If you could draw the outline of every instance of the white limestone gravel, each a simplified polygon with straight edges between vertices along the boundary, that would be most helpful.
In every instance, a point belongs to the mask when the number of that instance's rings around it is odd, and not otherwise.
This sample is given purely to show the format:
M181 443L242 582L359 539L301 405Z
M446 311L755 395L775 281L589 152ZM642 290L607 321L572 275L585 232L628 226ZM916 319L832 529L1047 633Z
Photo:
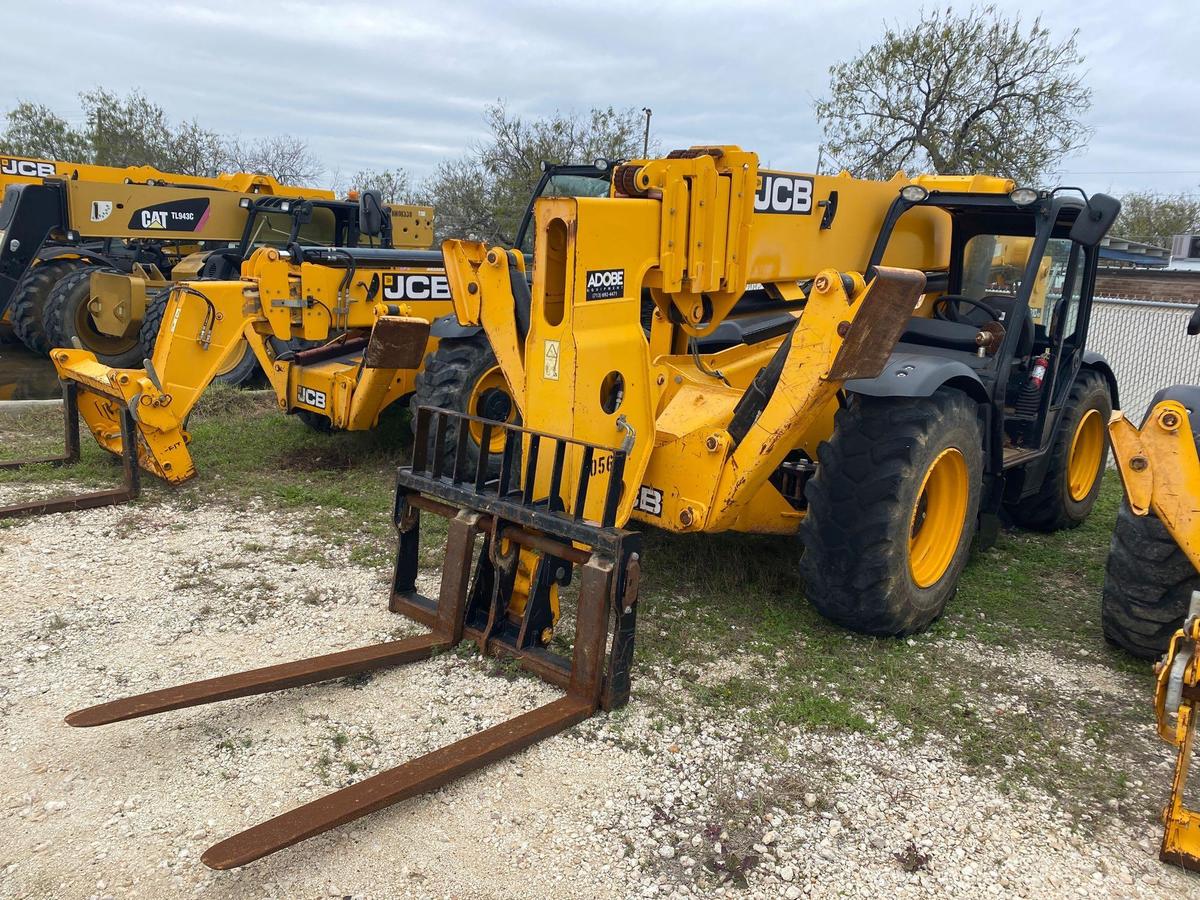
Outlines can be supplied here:
M1200 879L1157 862L1157 828L1098 811L1094 827L1082 831L1057 801L1033 788L1007 795L994 780L970 772L937 737L915 742L885 722L878 736L781 729L773 746L763 746L742 723L707 709L684 709L681 723L666 727L645 700L600 717L464 780L233 872L213 873L198 861L207 846L251 824L551 699L557 692L531 679L496 677L492 664L452 653L374 676L366 683L331 683L94 729L70 729L62 721L68 711L118 696L420 631L385 608L389 571L350 563L348 548L330 548L295 526L294 518L256 501L243 509L216 502L194 509L171 500L39 518L0 529L0 745L7 756L0 791L0 895L7 897L651 897L1200 896ZM1010 692L1019 700L1021 679L1063 670L1035 653L992 659L1013 670ZM1119 676L1074 661L1068 679L1119 690ZM744 887L733 875L749 855ZM924 864L910 873L897 857ZM14 492L0 485L0 504Z

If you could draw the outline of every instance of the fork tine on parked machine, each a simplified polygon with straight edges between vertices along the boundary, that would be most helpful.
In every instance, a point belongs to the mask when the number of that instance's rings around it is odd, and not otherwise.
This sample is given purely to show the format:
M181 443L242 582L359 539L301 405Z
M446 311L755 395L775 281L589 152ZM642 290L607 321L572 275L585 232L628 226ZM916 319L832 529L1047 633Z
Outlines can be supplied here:
M136 425L130 411L126 409L117 417L122 445L123 480L120 487L59 497L47 500L36 500L0 507L0 519L92 508L123 503L136 498L140 492L140 475L137 458L138 441ZM60 467L76 464L80 458L80 439L78 405L79 384L65 380L62 384L63 397L64 451L61 455L40 459L0 462L0 471L17 469L31 465L45 464Z
M488 481L491 454L487 438L478 465L467 466L468 416L444 409L420 409L413 465L399 470L394 517L400 537L390 607L431 628L429 634L196 682L110 702L72 713L66 721L73 726L92 726L311 683L423 659L469 638L489 655L512 657L524 669L565 690L566 696L250 828L208 849L202 861L216 869L240 866L398 802L429 791L568 728L598 711L623 705L628 698L639 575L639 536L613 526L626 452L477 419L477 426L505 431L500 478ZM443 575L437 599L421 595L417 587L422 512L450 517ZM573 649L569 658L549 648L558 618L559 589L568 587L578 571ZM451 472L442 472L443 443L453 423L458 443ZM612 462L594 468L591 461L603 456Z

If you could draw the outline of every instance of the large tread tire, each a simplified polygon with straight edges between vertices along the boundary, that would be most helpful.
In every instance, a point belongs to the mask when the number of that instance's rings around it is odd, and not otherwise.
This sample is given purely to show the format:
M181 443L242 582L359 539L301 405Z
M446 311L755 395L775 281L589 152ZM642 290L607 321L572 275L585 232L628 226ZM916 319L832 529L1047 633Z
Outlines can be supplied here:
M299 420L307 427L314 432L322 434L331 434L334 430L331 420L328 417L312 411L298 408L293 411Z
M166 308L170 295L170 289L163 289L148 299L146 309L139 331L139 347L138 352L143 360L152 358L155 346L161 329ZM227 384L233 386L240 386L251 381L259 370L259 363L248 342L243 344L243 355L233 367L213 378L213 383Z
M53 347L74 347L77 340L81 349L93 352L101 363L118 368L140 368L143 357L139 340L127 341L124 349L119 349L119 343L114 339L97 331L92 324L79 325L79 316L91 317L85 311L91 297L90 285L92 275L97 272L123 274L119 269L108 267L94 267L90 266L70 273L58 280L50 292L42 313L43 327Z
M1124 501L1117 516L1107 561L1101 613L1104 636L1111 643L1140 658L1157 658L1166 651L1172 635L1181 626L1188 611L1192 590L1200 590L1200 576L1164 526L1153 514L1137 517Z
M798 531L803 547L800 570L807 598L826 618L855 631L880 636L900 636L922 631L940 615L955 591L975 534L982 487L982 433L977 404L963 393L945 387L928 398L877 398L855 395L836 415L833 436L818 448L819 464L805 491L809 510ZM959 450L965 470L966 501L960 534L941 576L924 588L918 584L909 567L909 544L922 485L934 462L950 449Z
M77 259L55 259L35 266L27 270L15 286L10 305L10 313L14 334L32 351L41 355L48 355L51 343L43 324L43 315L50 293L59 280L81 267L91 267L90 263Z
M415 378L415 389L410 401L413 427L415 428L418 408L422 405L487 416L485 410L470 409L472 393L480 379L497 366L496 358L485 334L481 332L467 337L442 339L434 352L427 355L422 371ZM452 422L446 432L442 462L442 472L449 473L453 468L458 437L458 426ZM479 443L473 438L467 441L467 464L469 472L476 472L481 454ZM500 465L500 454L494 452L489 461L489 473L497 475Z
M1079 373L1065 402L1049 453L1050 457L1042 484L1035 494L1005 508L1014 524L1027 529L1048 532L1078 527L1090 514L1101 489L1103 472L1108 456L1107 424L1112 412L1112 401L1107 381L1099 372L1085 369ZM1074 436L1083 416L1091 410L1098 411L1103 430L1104 448L1100 458L1097 476L1088 494L1078 501L1073 498L1069 490L1069 460Z

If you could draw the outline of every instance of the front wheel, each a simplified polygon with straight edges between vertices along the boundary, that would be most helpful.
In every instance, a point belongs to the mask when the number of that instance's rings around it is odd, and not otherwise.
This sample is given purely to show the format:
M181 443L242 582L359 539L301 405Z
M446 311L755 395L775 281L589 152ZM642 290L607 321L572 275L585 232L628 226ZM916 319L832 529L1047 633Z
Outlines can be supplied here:
M1134 515L1127 502L1123 502L1116 520L1107 561L1101 613L1104 636L1109 642L1140 658L1156 658L1166 651L1172 635L1182 625L1188 610L1192 592L1200 588L1200 576L1162 523L1152 512L1145 516Z
M501 422L519 423L519 412L485 333L479 332L467 337L442 339L435 351L426 357L423 369L416 377L414 393L410 403L414 423L420 406L439 407ZM467 472L476 472L480 460L484 425L470 421L467 445ZM443 446L442 471L449 474L454 464L459 429L453 422L448 428ZM499 472L500 454L504 445L504 433L498 428L491 433L489 441L489 472L493 475Z
M923 630L944 611L967 561L978 515L982 481L982 432L976 403L958 391L943 388L929 398L880 398L854 396L847 407L837 412L833 436L819 447L817 471L806 487L808 511L799 531L803 547L800 569L808 599L824 616L852 630L880 636L900 636Z
M81 267L90 267L90 263L77 259L54 259L34 266L26 270L17 283L13 291L9 311L14 334L32 351L41 355L47 355L52 346L43 323L43 314L51 291L60 280Z
M1108 450L1107 424L1112 412L1112 401L1107 382L1099 372L1084 369L1076 379L1062 409L1049 453L1050 459L1041 485L1035 494L1007 507L1007 511L1016 524L1025 528L1046 532L1077 527L1089 516L1099 494Z
M99 330L89 308L92 297L91 286L92 275L99 272L121 275L121 271L111 267L88 267L61 277L49 293L42 315L43 326L51 345L55 347L77 347L94 353L99 361L112 367L123 368L140 367L143 359L139 338L136 332L127 337L107 334Z
M166 309L172 291L168 288L160 291L148 299L145 313L139 329L138 352L142 359L152 359L161 330ZM240 386L250 381L259 369L258 360L247 341L242 341L241 352L230 361L213 377L213 382L236 386Z

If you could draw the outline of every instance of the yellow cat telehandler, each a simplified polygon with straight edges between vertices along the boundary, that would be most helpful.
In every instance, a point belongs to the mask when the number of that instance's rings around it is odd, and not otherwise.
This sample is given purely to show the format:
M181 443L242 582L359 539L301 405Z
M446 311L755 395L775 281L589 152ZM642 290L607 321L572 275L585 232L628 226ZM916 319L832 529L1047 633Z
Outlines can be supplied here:
M675 531L804 533L809 598L852 628L899 634L927 625L951 592L977 521L1007 503L1031 525L1070 526L1090 508L1105 446L1071 450L1090 411L1109 404L1110 380L1102 360L1083 351L1098 244L1120 207L1112 198L1030 190L988 177L936 177L875 182L759 170L757 156L734 147L702 147L618 167L609 198L547 198L537 202L532 289L522 252L456 240L442 246L457 316L487 333L524 424L488 422L458 410L419 407L412 465L399 469L394 518L400 538L390 608L429 626L429 634L165 689L74 712L67 723L83 728L420 660L470 639L482 653L506 656L566 692L560 699L262 823L209 848L202 860L214 868L237 867L473 771L628 699L643 548L631 520ZM421 522L426 513L450 519L444 569L436 598L418 592ZM1054 260L1044 327L1029 321L1028 298L1047 254ZM1009 238L1026 241L1029 251L1019 266L1000 247ZM469 454L471 423L483 429L482 451L473 463ZM497 475L489 468L491 435L501 436Z
M53 172L33 181L27 176L9 176L0 212L0 317L8 319L16 336L32 350L45 355L54 343L68 339L100 354L114 364L127 366L146 356L138 342L138 318L127 311L106 317L88 301L85 273L96 271L138 276L162 287L177 264L184 263L179 276L195 273L194 251L225 247L242 239L249 202L263 196L333 200L331 191L281 185L270 176L236 173L211 178L163 173L151 167L120 168L26 161ZM48 310L54 288L70 275L75 292Z

